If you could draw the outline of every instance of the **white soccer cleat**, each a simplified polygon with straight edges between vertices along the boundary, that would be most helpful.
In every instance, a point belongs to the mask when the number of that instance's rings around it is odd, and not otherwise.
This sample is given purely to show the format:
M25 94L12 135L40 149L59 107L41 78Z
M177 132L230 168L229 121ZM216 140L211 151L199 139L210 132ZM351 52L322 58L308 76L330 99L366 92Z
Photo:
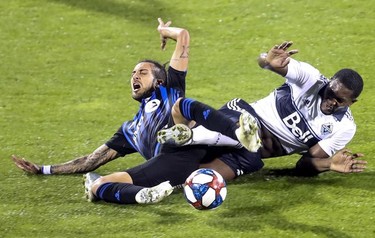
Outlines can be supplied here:
M160 184L150 188L144 188L139 191L136 195L135 198L138 203L143 204L157 203L159 202L172 193L174 188L173 188L169 182L170 181L166 181L161 183Z
M92 202L97 201L98 199L94 194L91 189L93 184L97 179L101 177L99 174L91 172L90 172L83 175L84 180L85 194L87 201Z
M169 128L161 130L157 133L157 141L162 144L167 144L171 145L180 146L186 144L192 139L192 129L187 126L183 124L177 124Z
M258 134L258 127L256 119L249 113L247 112L243 112L240 117L239 124L240 122L240 128L236 129L235 133L238 139L245 148L251 152L257 152L261 145L262 147L260 138Z

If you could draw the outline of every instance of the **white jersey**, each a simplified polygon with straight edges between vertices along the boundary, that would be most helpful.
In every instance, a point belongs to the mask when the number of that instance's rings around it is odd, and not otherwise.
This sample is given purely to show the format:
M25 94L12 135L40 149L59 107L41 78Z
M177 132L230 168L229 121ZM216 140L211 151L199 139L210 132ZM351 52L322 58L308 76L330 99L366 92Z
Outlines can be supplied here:
M348 142L353 138L356 128L350 109L347 107L331 115L326 115L322 113L320 109L322 88L327 85L328 79L322 75L318 70L309 64L291 59L288 68L285 84L273 92L268 96L260 100L250 104L261 119L262 126L264 126L279 139L282 146L288 154L304 152L317 143L329 156L333 155L336 151L345 147Z

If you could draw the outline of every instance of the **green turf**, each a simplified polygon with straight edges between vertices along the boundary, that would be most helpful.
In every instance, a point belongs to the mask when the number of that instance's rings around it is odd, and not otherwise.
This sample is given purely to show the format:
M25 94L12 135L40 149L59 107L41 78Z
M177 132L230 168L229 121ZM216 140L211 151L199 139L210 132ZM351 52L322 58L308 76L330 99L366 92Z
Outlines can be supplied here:
M366 0L249 1L241 0L187 1L145 0L141 1L109 0L15 0L0 2L0 142L1 146L0 189L0 237L345 237L375 237L375 196L373 154L375 145L374 134L374 76L375 2ZM229 184L227 200L217 210L202 212L196 211L187 205L181 192L177 192L161 203L153 206L123 206L101 203L96 204L88 203L83 199L82 177L78 175L60 176L29 176L21 172L11 163L10 156L14 153L41 164L62 162L91 152L108 139L125 120L131 119L138 106L130 97L129 81L131 70L140 59L151 58L164 62L170 57L175 44L169 44L165 52L160 51L156 20L159 16L166 20L173 20L174 25L188 28L191 35L190 60L187 90L187 95L217 107L234 97L241 97L250 102L264 96L283 82L280 77L257 67L255 60L259 53L284 40L293 40L300 51L294 58L309 62L319 68L326 76L330 76L340 68L351 67L360 72L365 81L365 89L359 101L352 108L359 131L349 146L353 150L365 153L369 164L365 173L353 175L327 173L315 178L299 178L270 175L271 170L292 168L298 156L267 160L264 171L243 177ZM104 174L125 169L143 161L139 155L131 155L99 168L98 172Z

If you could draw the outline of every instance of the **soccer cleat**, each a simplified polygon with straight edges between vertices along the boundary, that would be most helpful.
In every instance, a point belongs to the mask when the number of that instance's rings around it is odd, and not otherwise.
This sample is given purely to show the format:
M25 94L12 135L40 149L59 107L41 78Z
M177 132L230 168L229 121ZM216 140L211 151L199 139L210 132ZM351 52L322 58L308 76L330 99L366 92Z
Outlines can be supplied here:
M166 181L161 183L160 184L150 188L144 188L139 191L136 195L135 198L138 203L142 204L146 204L155 203L159 202L172 193L174 188L173 188L169 182L170 181Z
M91 172L90 172L83 175L84 180L85 194L87 201L92 202L97 201L98 199L94 194L91 189L93 184L97 179L101 177L99 174Z
M157 141L162 144L167 144L171 145L180 146L185 144L190 141L191 141L193 133L191 129L187 126L183 124L177 124L169 128L161 130L157 133Z
M248 150L252 152L257 152L261 145L262 147L260 138L258 134L258 127L256 119L249 113L247 112L243 112L240 117L240 128L236 129L235 133L238 139L244 147Z

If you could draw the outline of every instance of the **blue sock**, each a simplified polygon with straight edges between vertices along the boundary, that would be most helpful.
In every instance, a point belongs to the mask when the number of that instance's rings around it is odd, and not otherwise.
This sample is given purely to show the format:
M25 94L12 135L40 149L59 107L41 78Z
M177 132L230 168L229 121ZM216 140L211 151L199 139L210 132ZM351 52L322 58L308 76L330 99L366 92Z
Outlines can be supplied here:
M136 194L142 189L144 188L144 187L133 185L135 184L123 183L114 183L108 182L110 183L105 183L99 186L98 190L97 188L96 196L102 200L113 203L124 204L133 204L137 203L135 199Z
M237 136L235 135L235 131L238 127L236 123L234 122L224 114L217 110L207 105L189 98L183 98L180 102L179 106L182 114L187 120L194 120L199 124L210 130L214 131L219 132L237 141Z

